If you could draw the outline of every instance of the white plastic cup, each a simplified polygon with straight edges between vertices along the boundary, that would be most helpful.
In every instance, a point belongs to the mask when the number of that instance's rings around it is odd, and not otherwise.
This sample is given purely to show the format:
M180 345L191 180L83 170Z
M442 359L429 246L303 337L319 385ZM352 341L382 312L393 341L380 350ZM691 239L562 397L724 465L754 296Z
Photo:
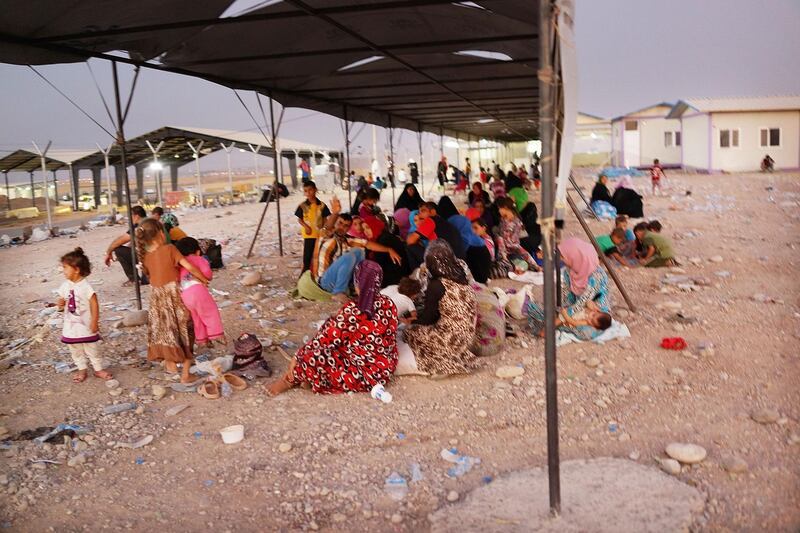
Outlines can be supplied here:
M244 436L244 425L234 425L221 429L220 432L222 439L225 444L234 444L239 442L243 440Z
M384 403L391 403L393 398L391 393L387 392L381 383L375 385L372 389L370 394L374 399L378 399Z

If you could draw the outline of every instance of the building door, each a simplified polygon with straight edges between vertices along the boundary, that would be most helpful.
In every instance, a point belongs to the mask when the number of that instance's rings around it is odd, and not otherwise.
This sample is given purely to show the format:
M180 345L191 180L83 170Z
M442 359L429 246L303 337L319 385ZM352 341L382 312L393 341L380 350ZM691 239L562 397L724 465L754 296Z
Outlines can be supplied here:
M636 167L640 165L640 134L638 121L634 120L626 120L625 122L623 134L624 158L623 166L630 167Z

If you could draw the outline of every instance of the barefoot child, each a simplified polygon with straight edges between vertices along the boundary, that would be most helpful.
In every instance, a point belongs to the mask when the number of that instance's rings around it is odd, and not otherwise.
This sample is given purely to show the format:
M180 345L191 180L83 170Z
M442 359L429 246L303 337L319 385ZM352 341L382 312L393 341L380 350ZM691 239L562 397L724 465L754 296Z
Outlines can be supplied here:
M215 340L219 340L224 346L225 342L223 327L218 307L207 287L195 279L193 275L185 268L181 268L180 273L181 298L191 314L196 344L205 344L210 348ZM177 242L176 246L179 252L210 281L212 277L212 271L209 263L201 254L200 246L196 238L186 237Z
M141 268L148 275L152 289L148 317L148 360L163 360L168 372L176 372L178 362L183 364L181 382L186 383L190 381L189 369L193 360L193 334L191 316L181 298L179 284L180 267L184 268L203 284L207 286L208 280L192 263L182 256L175 246L166 242L162 223L152 219L144 219L136 230L136 246Z
M663 192L661 185L661 181L665 176L663 169L660 163L659 159L654 159L653 164L650 170L652 190L652 194L655 195L658 188L659 194L662 194Z
M639 263L647 267L678 266L673 250L671 241L666 237L659 233L653 232L648 229L648 223L643 222L638 224L633 229L637 239L642 244L642 250Z
M97 343L100 339L99 330L99 302L96 294L86 278L91 272L90 261L80 247L62 256L60 260L66 280L58 290L57 308L64 312L62 342L68 345L72 358L78 369L73 381L77 384L87 379L87 357L94 370L94 376L104 380L112 380L112 374L103 369L103 359L98 353Z

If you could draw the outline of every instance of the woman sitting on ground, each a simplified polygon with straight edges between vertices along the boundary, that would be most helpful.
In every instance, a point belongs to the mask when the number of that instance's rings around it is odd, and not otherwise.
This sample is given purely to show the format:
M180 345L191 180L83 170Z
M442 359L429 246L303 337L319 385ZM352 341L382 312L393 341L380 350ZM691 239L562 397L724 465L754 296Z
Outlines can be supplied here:
M410 212L418 209L423 200L420 195L419 192L414 184L409 183L405 186L403 191L398 198L394 207L394 211L404 208L408 209Z
M446 241L439 239L431 242L425 252L424 262L427 273L430 277L424 290L424 306L415 320L403 320L410 324L403 333L405 341L414 353L418 369L424 373L446 375L470 372L474 368L476 356L470 349L475 339L477 315L476 299L463 267Z
M182 239L188 237L188 236L179 226L178 218L172 213L166 213L161 216L160 220L164 227L165 231L165 235L167 238L167 243L176 243Z
M474 279L480 283L486 283L489 277L492 258L484 240L473 232L471 221L465 216L460 214L450 198L444 195L439 201L437 213L448 221L447 222L457 229L464 245L465 251L465 259Z
M314 392L328 394L351 392L368 392L377 384L387 384L397 365L397 334L398 318L395 305L389 297L380 294L382 272L379 264L365 259L355 269L354 277L357 299L346 304L323 324L315 336L297 351L285 375L268 386L266 391L272 396L282 393L297 385L308 384Z
M563 306L558 318L563 325L558 328L571 333L583 340L589 340L595 338L611 325L611 318L609 314L611 306L607 274L599 263L597 252L591 244L578 238L570 238L563 241L558 247L561 258L565 266L561 272L561 299ZM530 302L528 308L529 323L535 335L540 335L544 328L544 317L543 308L534 302Z
M363 223L365 235L368 240L377 243L395 251L401 258L406 256L405 244L399 237L393 234L388 231L385 223L380 218L374 217L368 217ZM408 265L408 261L404 261L400 264L394 263L388 252L368 251L368 258L378 263L382 270L382 287L398 284L403 277L411 273Z
M520 235L524 227L515 206L514 201L509 198L501 198L496 201L502 219L496 229L496 260L509 266L514 265L514 270L519 274L526 270L525 263L528 269L535 271L540 270L532 255L523 247L520 241ZM515 264L515 260L524 262Z
M488 205L491 201L488 192L485 191L481 182L473 182L472 189L468 194L468 206L474 207L476 201L482 201L484 205Z

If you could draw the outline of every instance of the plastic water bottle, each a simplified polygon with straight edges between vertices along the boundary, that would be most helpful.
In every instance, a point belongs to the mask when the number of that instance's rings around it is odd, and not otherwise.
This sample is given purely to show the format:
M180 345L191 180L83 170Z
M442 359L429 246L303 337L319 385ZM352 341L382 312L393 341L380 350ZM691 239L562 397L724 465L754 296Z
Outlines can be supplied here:
M390 403L393 398L391 393L387 392L382 384L378 383L372 389L370 394L372 398L377 399L385 403Z
M227 398L229 398L232 394L232 388L230 384L226 381L222 383L221 387L221 391L222 397Z
M392 472L385 480L384 490L393 500L400 501L404 499L408 492L408 485L406 479L404 478L396 472Z
M103 410L103 414L107 415L114 414L136 409L138 405L134 402L125 403L110 405L106 406Z

